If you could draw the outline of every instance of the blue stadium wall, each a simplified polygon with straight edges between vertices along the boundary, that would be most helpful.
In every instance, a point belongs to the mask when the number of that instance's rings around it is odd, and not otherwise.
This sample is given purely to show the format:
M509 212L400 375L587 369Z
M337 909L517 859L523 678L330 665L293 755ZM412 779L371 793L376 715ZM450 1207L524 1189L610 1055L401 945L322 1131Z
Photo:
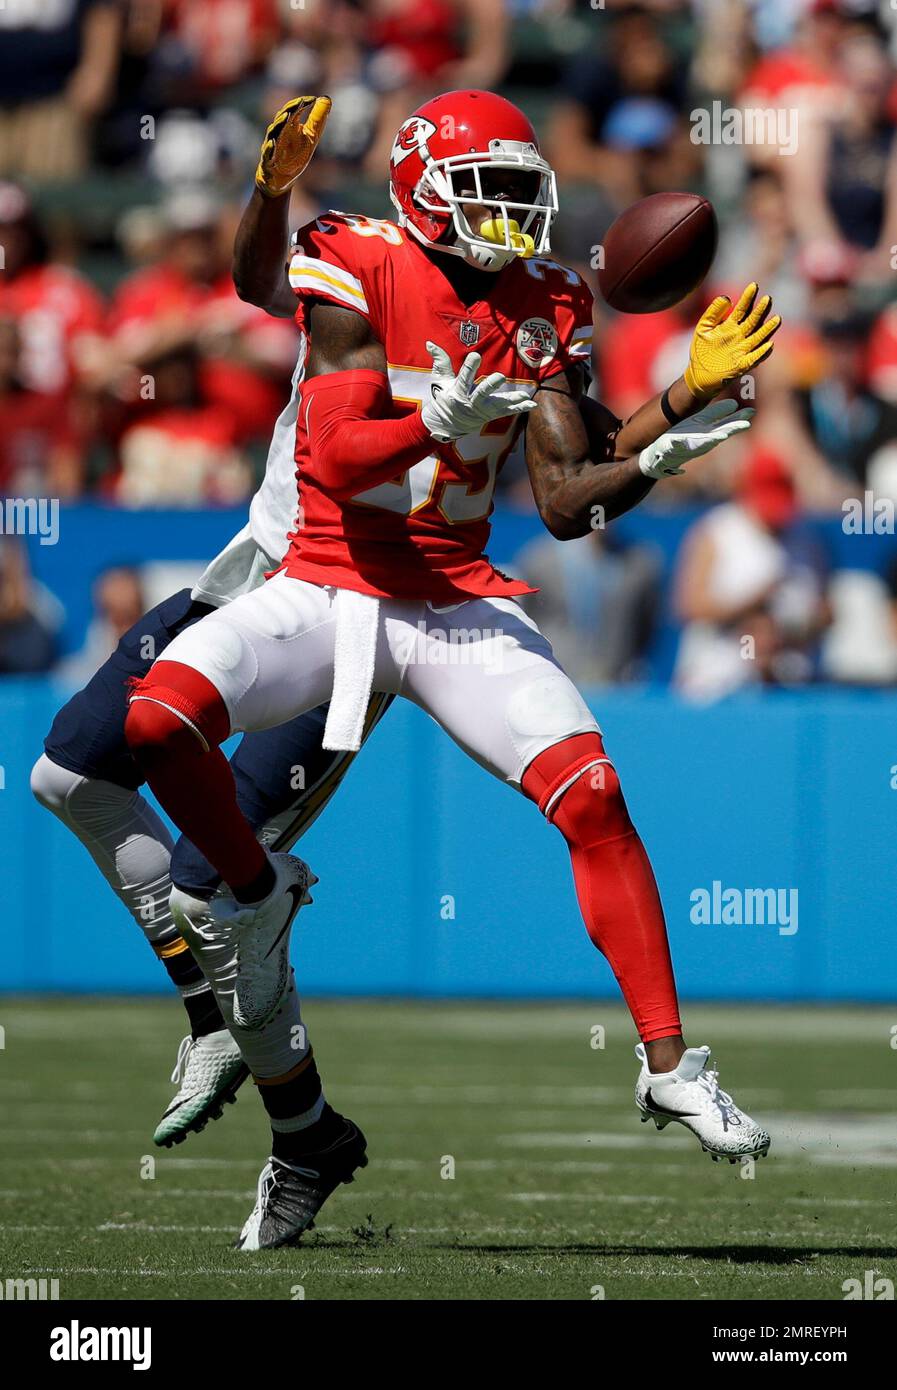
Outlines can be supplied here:
M707 998L890 1000L897 995L897 816L897 695L829 691L740 698L703 711L682 705L659 684L669 675L677 634L667 614L651 653L652 689L599 693L593 702L638 825L656 866L683 994ZM616 991L608 969L587 939L575 903L566 847L527 801L474 766L421 712L397 701L350 772L340 794L304 840L304 853L322 879L295 943L302 988L308 992L449 995L588 996ZM0 990L153 991L167 987L158 964L80 846L29 797L27 776L53 714L67 693L49 682L0 681L0 883L2 890ZM91 578L110 564L207 559L244 523L244 511L137 513L86 505L64 509L58 546L28 540L33 571L65 604L64 650L78 648L88 621ZM786 935L773 926L703 925L692 921L693 892L721 888L797 890L797 931ZM894 550L893 536L846 537L836 521L818 527L834 563L883 570ZM668 566L691 516L641 510L614 524L620 533L654 544ZM505 508L496 513L490 554L504 566L540 528L534 517Z
M658 874L683 994L694 998L887 1000L897 995L895 912L897 878L897 792L891 785L897 754L897 697L832 693L738 699L705 711L684 707L666 693L602 692L593 702ZM575 903L565 845L527 801L474 766L423 714L397 701L351 770L340 794L307 836L302 850L322 879L296 933L295 959L304 992L444 996L604 996L615 990L609 971L586 938ZM29 798L27 772L62 693L43 681L0 684L3 925L0 940L0 989L19 991L158 991L166 983L149 950L78 844ZM775 925L704 925L693 921L693 892L717 882L724 888L797 889L797 932L783 932Z

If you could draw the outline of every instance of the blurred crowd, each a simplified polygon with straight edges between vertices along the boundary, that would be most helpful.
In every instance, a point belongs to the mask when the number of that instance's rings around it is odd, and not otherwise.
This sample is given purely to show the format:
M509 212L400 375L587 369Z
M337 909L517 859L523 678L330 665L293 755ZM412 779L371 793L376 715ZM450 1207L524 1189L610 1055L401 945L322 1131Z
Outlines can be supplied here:
M296 225L329 206L388 216L385 168L400 119L432 93L465 84L500 89L528 110L558 175L561 205L554 250L594 283L602 236L615 215L633 200L660 189L696 189L713 199L722 230L711 283L665 314L619 317L596 300L593 392L623 417L682 372L695 319L714 292L736 293L757 278L786 318L773 357L740 392L757 411L754 429L656 491L648 506L667 511L699 508L676 558L671 617L683 628L672 678L694 698L714 698L746 684L788 685L823 679L882 684L897 680L893 575L833 570L810 518L840 515L847 497L897 498L897 11L888 0L655 0L637 4L575 0L4 0L0 15L0 495L95 499L130 507L231 505L247 499L258 481L271 428L285 398L296 349L294 328L239 301L230 282L230 248L266 121L287 97L326 90L335 103L320 151L293 198ZM517 566L540 584L539 615L573 674L586 682L640 678L659 621L670 619L667 579L649 546L624 543L609 531L560 548L548 538L528 546ZM43 670L54 663L52 596L29 590L26 555L8 536L0 542L0 670ZM86 667L102 652L139 596L139 577L119 570L97 585L97 623L82 657ZM744 137L696 139L694 112L766 112ZM498 501L517 509L533 507L519 457L501 476Z

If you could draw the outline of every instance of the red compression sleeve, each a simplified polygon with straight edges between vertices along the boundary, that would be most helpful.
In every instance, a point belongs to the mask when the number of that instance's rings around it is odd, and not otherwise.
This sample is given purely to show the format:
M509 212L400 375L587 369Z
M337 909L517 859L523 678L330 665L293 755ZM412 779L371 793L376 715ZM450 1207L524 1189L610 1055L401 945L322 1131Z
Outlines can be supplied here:
M648 857L630 818L616 773L607 756L598 733L577 734L544 750L531 762L524 775L522 788L564 835L570 849L576 890L587 931L614 971L643 1042L681 1035L675 984L662 906Z
M432 452L436 444L424 425L419 412L397 418L392 416L392 399L386 375L368 369L327 374L305 382L300 390L301 405L315 476L335 499L349 498L361 488L368 488L396 477Z

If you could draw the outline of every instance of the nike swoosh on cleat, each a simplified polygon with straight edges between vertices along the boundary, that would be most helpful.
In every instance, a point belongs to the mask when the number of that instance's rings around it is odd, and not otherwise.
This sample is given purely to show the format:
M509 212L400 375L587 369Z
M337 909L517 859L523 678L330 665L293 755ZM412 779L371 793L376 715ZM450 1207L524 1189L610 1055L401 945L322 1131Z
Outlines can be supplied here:
M265 955L264 959L268 958L277 946L290 926L302 903L306 889L292 883L286 890L294 899L294 905L279 933Z
M701 1112L687 1112L674 1110L656 1102L649 1087L646 1093L645 1098L645 1104L655 1111L677 1117L695 1117L699 1116Z

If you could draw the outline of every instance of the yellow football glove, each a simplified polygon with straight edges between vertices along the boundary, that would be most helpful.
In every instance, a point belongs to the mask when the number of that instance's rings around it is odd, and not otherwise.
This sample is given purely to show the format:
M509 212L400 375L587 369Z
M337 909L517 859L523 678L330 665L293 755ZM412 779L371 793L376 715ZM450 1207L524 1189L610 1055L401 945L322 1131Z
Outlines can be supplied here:
M266 195L275 197L286 193L305 170L313 155L321 136L332 105L330 97L300 96L286 103L277 113L267 129L256 172L256 185Z
M710 304L696 327L690 350L689 363L684 375L686 386L696 397L716 395L727 384L765 359L773 350L772 337L782 321L778 314L766 320L772 299L766 294L755 303L759 287L755 282L747 286L730 314L730 299L720 296Z

